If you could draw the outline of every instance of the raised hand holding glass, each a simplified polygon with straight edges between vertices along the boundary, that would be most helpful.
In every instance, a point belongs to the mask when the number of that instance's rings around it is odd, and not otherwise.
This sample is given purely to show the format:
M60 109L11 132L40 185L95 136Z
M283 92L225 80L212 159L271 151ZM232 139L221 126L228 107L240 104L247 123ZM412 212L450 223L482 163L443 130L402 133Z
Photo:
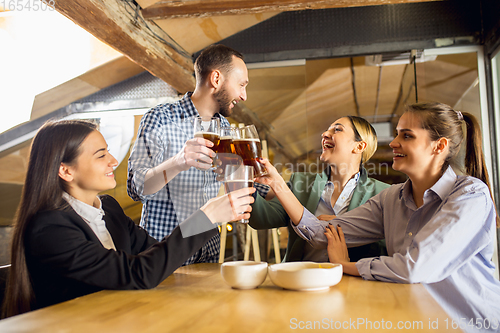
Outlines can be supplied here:
M220 119L216 117L209 118L199 117L194 118L194 138L200 137L210 141L215 145L212 147L208 147L213 150L216 154L220 140ZM208 170L214 170L216 165L212 162L211 166ZM204 171L205 169L198 168L196 169ZM202 160L198 162L203 163Z
M253 187L254 177L254 170L252 166L238 165L227 165L225 169L224 181L226 194L237 190L242 188L249 187ZM250 222L246 219L245 219L238 221L242 223L246 223ZM246 212L237 212L240 214L244 214Z

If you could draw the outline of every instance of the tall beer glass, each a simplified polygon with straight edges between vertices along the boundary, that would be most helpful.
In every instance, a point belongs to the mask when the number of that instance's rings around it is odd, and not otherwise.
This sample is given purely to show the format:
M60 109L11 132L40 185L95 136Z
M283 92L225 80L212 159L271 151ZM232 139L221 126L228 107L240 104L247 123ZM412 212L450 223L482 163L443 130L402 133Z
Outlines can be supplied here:
M243 160L244 165L252 166L254 170L255 177L259 177L267 174L267 171L263 165L259 161L262 155L261 147L261 143L256 129L254 125L249 125L242 128L238 128L236 132L236 136L233 140L234 147L236 152Z
M194 138L200 137L206 139L210 141L215 145L210 149L217 153L217 149L220 141L220 119L216 117L209 118L199 117L194 118ZM211 167L207 170L214 170L216 165L212 161ZM196 168L200 170L204 171L204 169Z
M241 158L236 154L233 142L233 140L235 137L235 133L236 129L231 127L221 127L220 141L218 146L217 153L217 159L221 162L220 167L223 172L225 171L225 167L230 164L235 165L242 164Z
M226 194L244 188L249 187L253 187L254 177L254 170L252 166L238 165L227 165L225 169L224 180L225 190ZM238 222L245 223L249 223L248 219L243 219ZM238 214L243 214L246 212L241 212Z

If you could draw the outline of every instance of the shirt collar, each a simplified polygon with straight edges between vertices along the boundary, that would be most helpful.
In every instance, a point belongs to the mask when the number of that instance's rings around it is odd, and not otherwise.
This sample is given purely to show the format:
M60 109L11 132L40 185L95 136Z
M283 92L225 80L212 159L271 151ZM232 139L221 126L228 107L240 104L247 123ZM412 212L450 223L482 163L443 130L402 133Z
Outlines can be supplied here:
M457 176L451 166L448 166L447 170L443 174L435 184L431 188L426 191L432 191L437 194L440 198L442 200L449 195L453 188L456 181ZM403 198L407 199L408 197L412 195L411 190L412 186L411 185L411 181L409 178L404 184L400 192L399 199Z
M199 114L194 105L194 104L191 99L193 92L187 92L180 101L181 106L182 104L182 109L185 113L185 117L187 118L189 117L193 117Z
M359 180L360 176L360 172L356 173L352 179L353 179L357 182Z
M366 174L366 170L362 167L349 181L353 179L357 182L360 178L360 177L365 175ZM328 183L330 180L331 170L330 166L328 166L322 171L324 172L320 175L325 178Z
M453 188L457 178L458 177L450 165L441 177L429 190L430 190L436 193L441 199L442 200L449 195Z
M180 102L183 106L183 111L184 109L186 114L185 117L194 117L199 115L199 113L194 104L191 98L193 92L187 92L180 101ZM214 114L214 117L219 117L217 118L222 119L222 116L218 113Z
M348 181L344 187L345 188L349 187L350 185L354 183L354 187L353 185L354 188L359 180L360 176L360 172L358 172L351 178ZM325 186L325 187L333 185L333 182L330 181L328 176ZM330 184L332 185L329 185Z
M70 206L75 210L75 212L85 220L92 222L98 219L100 220L105 214L102 208L101 200L97 197L99 205L99 208L89 205L75 198L66 192L63 192L63 199L67 201Z
M403 185L400 191L399 195L399 199L406 198L411 195L411 183L410 179L407 179Z

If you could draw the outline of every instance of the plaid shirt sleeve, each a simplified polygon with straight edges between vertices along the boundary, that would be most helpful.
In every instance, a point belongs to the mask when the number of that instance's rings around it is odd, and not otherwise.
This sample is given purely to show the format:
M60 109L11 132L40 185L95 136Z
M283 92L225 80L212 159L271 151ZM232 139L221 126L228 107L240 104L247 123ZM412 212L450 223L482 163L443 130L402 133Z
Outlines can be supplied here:
M160 117L157 109L162 106L159 106L146 113L141 120L137 135L137 139L132 149L128 163L127 193L134 201L144 201L154 198L158 192L150 195L143 195L145 176L148 170L163 162L169 147L169 143L166 137L161 134L161 127L164 126L162 117Z
M145 228L152 237L159 240L170 234L174 228L196 211L209 199L217 195L220 183L216 181L215 176L212 172L204 172L191 168L180 173L165 186L156 193L149 195L143 193L145 175L149 169L160 164L180 151L187 140L193 138L193 126L192 119L198 114L190 98L189 92L180 101L170 104L159 105L145 114L141 120L136 141L129 157L128 169L127 192L132 199L142 201L143 205L141 220L141 226ZM220 238L218 233L184 264L190 264L196 262L217 262L220 245ZM221 124L229 125L228 121L221 116Z
M267 185L255 182L254 181L254 186L261 197L266 198L267 195L270 189L271 188Z

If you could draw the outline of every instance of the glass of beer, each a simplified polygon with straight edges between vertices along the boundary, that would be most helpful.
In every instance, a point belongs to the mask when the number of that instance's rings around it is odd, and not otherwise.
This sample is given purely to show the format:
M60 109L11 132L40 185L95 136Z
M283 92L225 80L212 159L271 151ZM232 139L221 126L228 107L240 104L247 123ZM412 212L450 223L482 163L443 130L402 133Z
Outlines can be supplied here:
M224 180L225 190L226 194L244 188L249 187L253 187L254 177L254 169L252 166L240 165L226 165L225 169ZM249 223L248 219L243 219L238 222L245 223ZM246 212L242 212L238 214L243 214Z
M233 142L233 140L235 137L235 133L236 129L231 127L221 127L220 141L217 150L217 159L221 162L219 166L224 173L225 167L230 164L234 165L243 164L240 157L236 153Z
M220 119L216 117L209 118L199 117L194 118L194 138L201 137L210 141L215 145L209 148L217 154L217 150L220 140ZM215 165L213 160L211 166L208 170L215 170ZM196 168L199 170L205 171L205 169Z
M236 136L233 140L234 147L236 152L243 160L243 164L254 168L255 177L259 177L267 174L267 171L263 165L259 161L262 155L261 147L261 143L256 129L254 125L249 125L242 128L238 128L236 132Z

